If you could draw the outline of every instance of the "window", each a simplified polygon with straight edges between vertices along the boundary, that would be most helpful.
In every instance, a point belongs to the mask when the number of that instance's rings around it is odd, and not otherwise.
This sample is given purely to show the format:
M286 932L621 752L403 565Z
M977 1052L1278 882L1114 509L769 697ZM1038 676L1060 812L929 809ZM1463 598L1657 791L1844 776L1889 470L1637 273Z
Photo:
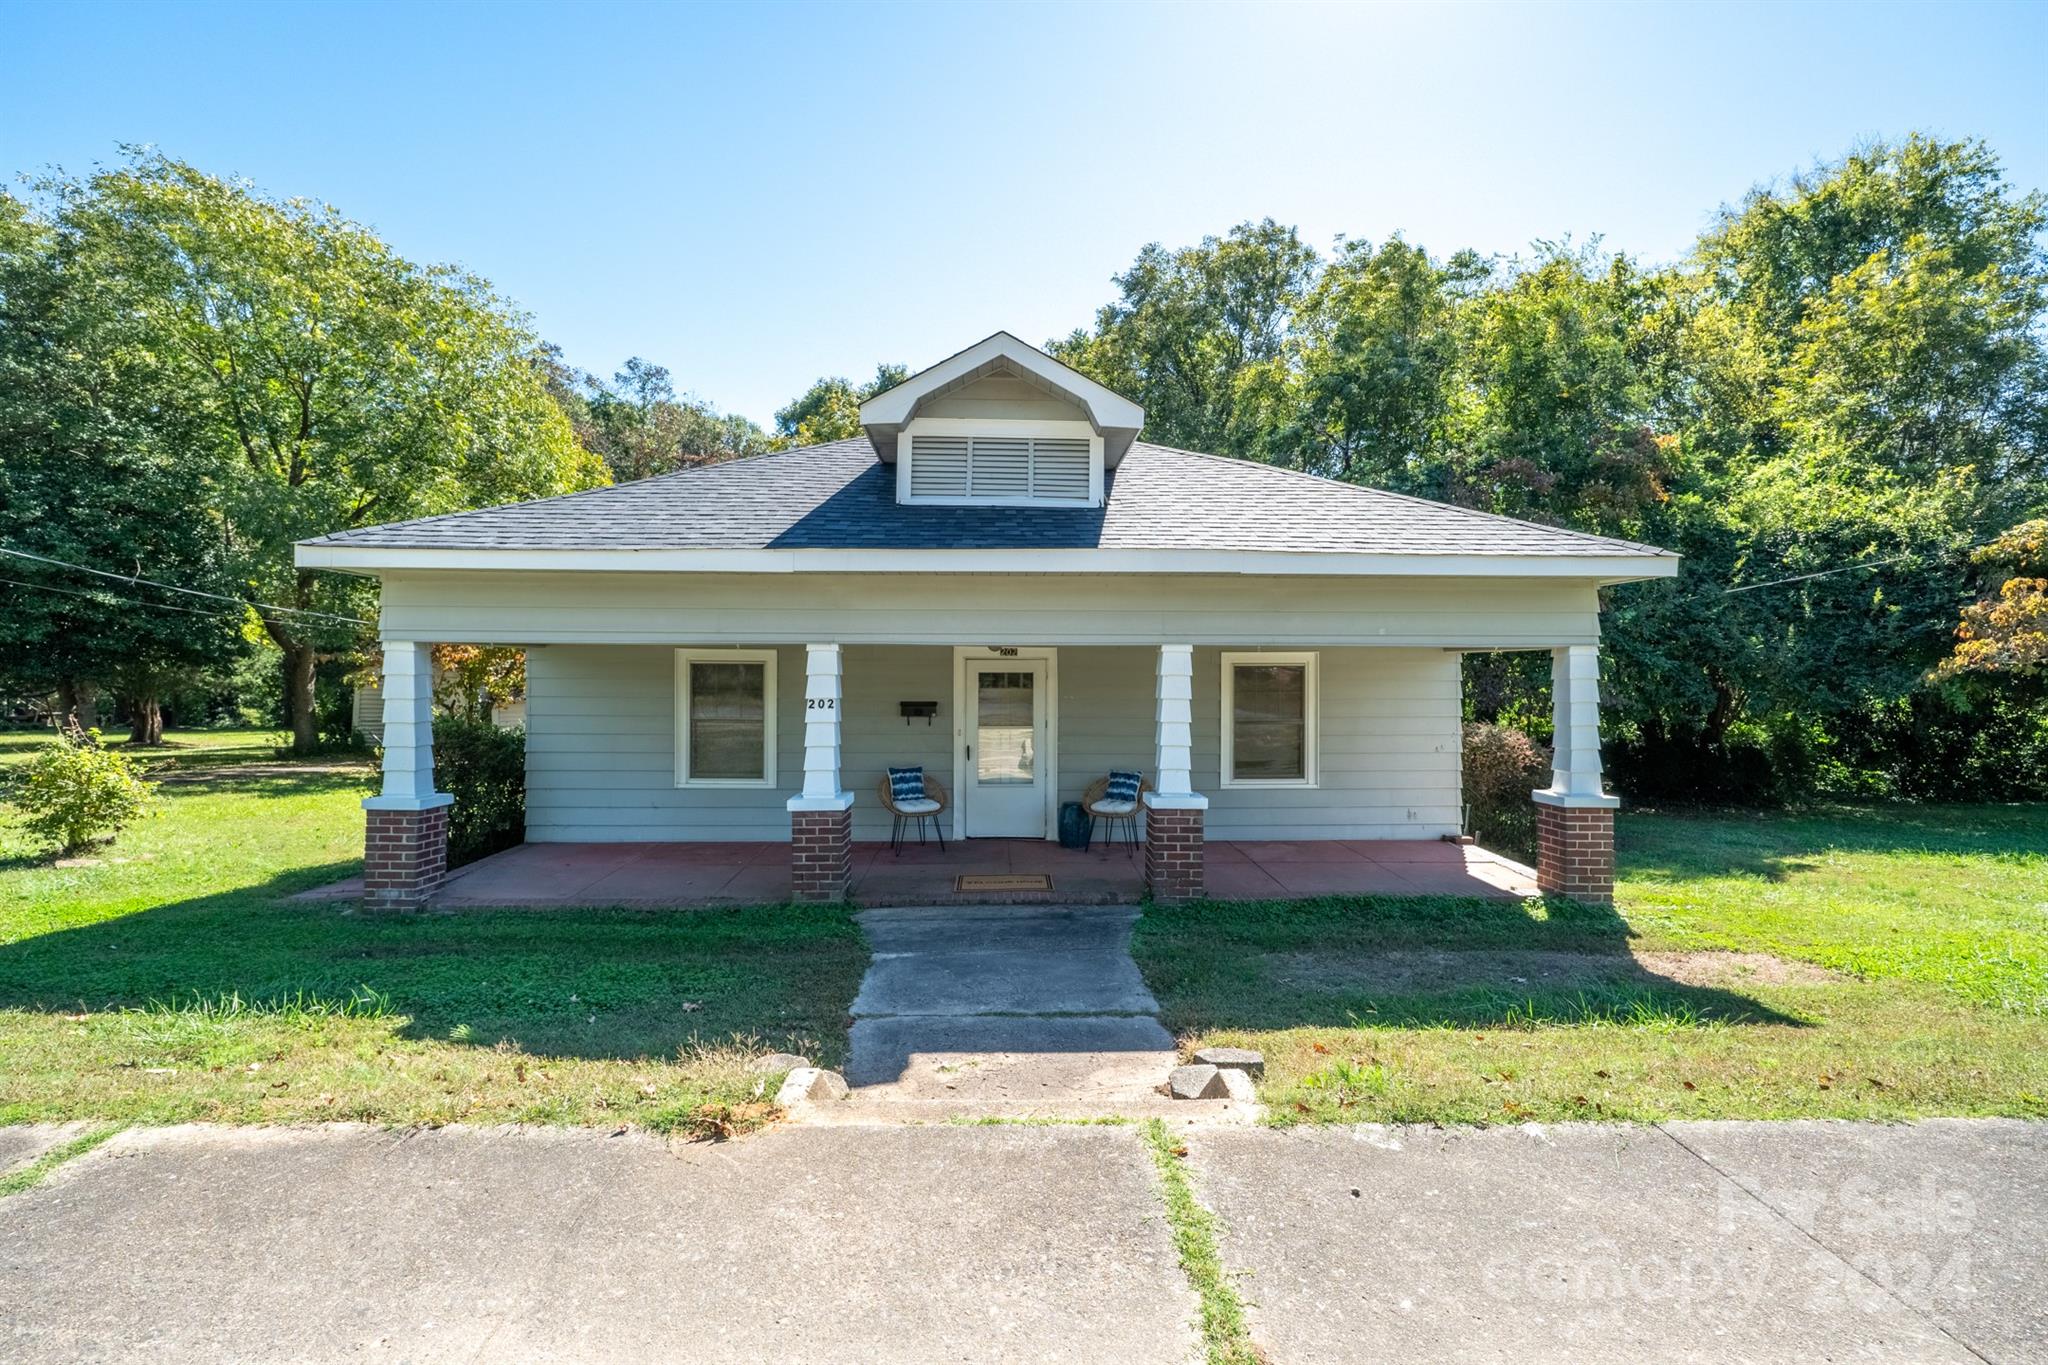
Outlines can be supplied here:
M1317 708L1316 654L1310 653L1259 653L1225 653L1222 657L1221 778L1223 786L1316 786Z
M912 499L951 502L987 501L1008 503L1051 502L1087 505L1092 501L1094 457L1090 439L1042 436L944 435L919 433L907 438L909 465L908 494Z
M775 655L772 651L708 650L677 650L676 784L680 787L773 787L776 781L775 706Z

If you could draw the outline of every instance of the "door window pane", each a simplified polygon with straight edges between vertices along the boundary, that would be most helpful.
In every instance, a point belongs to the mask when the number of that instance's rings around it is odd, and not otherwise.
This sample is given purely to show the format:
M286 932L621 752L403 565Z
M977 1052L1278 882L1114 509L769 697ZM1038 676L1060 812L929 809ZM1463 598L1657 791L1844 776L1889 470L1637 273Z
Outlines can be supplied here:
M1232 684L1232 778L1242 780L1303 780L1306 776L1306 667L1299 664L1234 666Z
M984 785L1029 784L1035 780L1035 674L1028 672L977 671L976 754L977 780Z
M689 758L690 778L710 780L765 780L766 666L759 662L691 662L690 667Z

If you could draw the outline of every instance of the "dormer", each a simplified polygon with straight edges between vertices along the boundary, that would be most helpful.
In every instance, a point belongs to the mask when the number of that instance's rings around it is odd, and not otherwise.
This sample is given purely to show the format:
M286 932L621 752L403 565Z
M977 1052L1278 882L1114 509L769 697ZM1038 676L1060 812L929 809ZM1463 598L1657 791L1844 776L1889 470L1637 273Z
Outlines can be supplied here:
M1144 409L1006 332L999 332L862 404L860 422L882 462L895 464L898 503L957 506L1096 507L1103 505L1105 471L1115 467L1143 427Z

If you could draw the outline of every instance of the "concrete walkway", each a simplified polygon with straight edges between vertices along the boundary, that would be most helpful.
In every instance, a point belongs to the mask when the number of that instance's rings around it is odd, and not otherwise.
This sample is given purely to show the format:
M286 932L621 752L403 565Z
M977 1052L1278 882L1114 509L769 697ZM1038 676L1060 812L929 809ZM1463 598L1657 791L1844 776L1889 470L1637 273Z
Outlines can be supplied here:
M840 1120L1054 1116L1214 1115L1227 1105L1219 1100L1176 1105L1157 1093L1178 1059L1173 1040L1157 1019L1158 1006L1128 952L1136 906L972 906L875 909L857 916L874 954L854 1003L847 1076L855 1095L825 1117Z
M405 1134L343 1125L294 1130L191 1127L132 1131L61 1167L43 1185L0 1201L0 1354L9 1361L415 1360L1193 1362L1197 1305L1175 1257L1155 1175L1135 1128L947 1125L787 1128L727 1144L671 1147L655 1137L584 1130L446 1129ZM1199 1197L1215 1211L1224 1265L1250 1306L1254 1339L1272 1361L2048 1361L2048 1124L1939 1120L1909 1125L1716 1123L1477 1130L1180 1128Z

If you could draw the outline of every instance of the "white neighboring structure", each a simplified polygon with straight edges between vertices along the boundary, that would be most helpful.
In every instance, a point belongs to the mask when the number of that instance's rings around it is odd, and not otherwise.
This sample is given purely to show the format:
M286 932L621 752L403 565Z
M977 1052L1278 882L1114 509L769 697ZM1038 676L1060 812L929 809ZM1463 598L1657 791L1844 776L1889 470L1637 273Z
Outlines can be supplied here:
M351 725L353 730L381 744L384 736L384 694L382 686L375 681L355 686L351 695ZM525 724L526 706L524 696L493 707L492 720L500 729L522 728Z
M792 840L800 896L842 897L850 840L886 837L888 818L871 794L888 766L920 765L951 780L950 835L1053 838L1058 806L1113 767L1147 774L1148 877L1158 898L1200 895L1204 839L1387 839L1453 834L1460 828L1461 651L1525 649L1551 653L1557 678L1557 780L1538 796L1544 887L1596 900L1612 893L1611 800L1599 787L1599 589L1677 572L1677 556L1651 548L1142 442L1143 409L1001 332L864 404L862 437L542 501L352 531L301 544L299 564L378 576L386 648L450 641L527 647L528 840ZM372 881L373 897L402 903L429 895L439 873L425 844L417 868Z

